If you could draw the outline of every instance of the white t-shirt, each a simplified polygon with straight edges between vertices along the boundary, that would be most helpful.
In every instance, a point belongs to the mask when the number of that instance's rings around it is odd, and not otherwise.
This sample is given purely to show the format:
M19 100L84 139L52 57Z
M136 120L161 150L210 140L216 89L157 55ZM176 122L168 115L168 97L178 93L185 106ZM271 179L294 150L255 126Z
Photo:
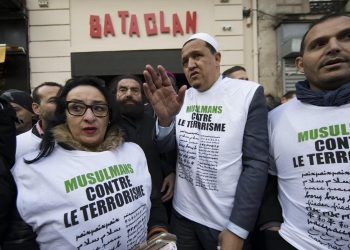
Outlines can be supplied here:
M76 249L132 249L146 239L150 207L151 179L149 174L145 156L140 147L133 143L124 143L114 151L90 152L74 150L70 151L57 146L49 156L33 164L26 164L22 161L17 162L14 167L13 174L18 188L17 207L24 221L31 225L38 236L37 240L41 249L63 250ZM27 155L31 160L38 153Z
M281 227L280 235L297 249L315 250L326 249L350 249L350 121L349 117L350 109L350 104L334 107L321 107L303 103L294 99L270 112L269 120L270 153L275 166L271 166L270 173L278 175L279 199L282 207L284 222Z
M17 136L16 137L16 161L23 158L22 157L22 156L35 151L39 149L40 141L41 143L41 138L32 133L32 129L28 131Z
M242 171L242 145L245 126L251 101L259 85L252 82L220 78L208 91L200 92L192 88L186 91L184 102L180 112L176 117L176 136L178 152L177 173L173 204L174 208L182 215L191 220L211 228L222 231L229 223L229 218L233 207L238 180Z

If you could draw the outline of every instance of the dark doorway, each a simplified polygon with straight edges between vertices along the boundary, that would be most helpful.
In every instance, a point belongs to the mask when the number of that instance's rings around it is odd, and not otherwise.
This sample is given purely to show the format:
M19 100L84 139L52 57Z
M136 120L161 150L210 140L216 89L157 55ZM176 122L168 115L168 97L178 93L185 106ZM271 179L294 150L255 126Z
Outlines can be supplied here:
M155 67L160 64L173 73L176 77L178 87L180 87L184 84L188 84L186 79L182 71L181 60L181 49L172 49L170 50L156 50L122 51L87 52L71 53L72 76L93 75L104 79L107 85L114 77L125 74L132 74L137 75L144 81L142 73L146 64L150 64Z
M25 8L25 0L1 0L0 5L0 44L6 44L6 54L5 61L0 64L0 92L9 89L16 89L23 90L30 93L29 70L28 43L28 23L27 12Z

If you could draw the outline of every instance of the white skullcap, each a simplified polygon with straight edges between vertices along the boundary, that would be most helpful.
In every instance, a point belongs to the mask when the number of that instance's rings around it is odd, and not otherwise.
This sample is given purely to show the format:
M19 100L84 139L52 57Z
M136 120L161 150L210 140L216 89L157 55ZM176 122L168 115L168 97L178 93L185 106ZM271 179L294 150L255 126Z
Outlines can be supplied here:
M185 43L186 43L191 40L195 39L199 39L204 41L208 43L217 51L218 51L219 45L217 41L217 40L207 33L197 33L195 34L194 34L190 37L189 37Z

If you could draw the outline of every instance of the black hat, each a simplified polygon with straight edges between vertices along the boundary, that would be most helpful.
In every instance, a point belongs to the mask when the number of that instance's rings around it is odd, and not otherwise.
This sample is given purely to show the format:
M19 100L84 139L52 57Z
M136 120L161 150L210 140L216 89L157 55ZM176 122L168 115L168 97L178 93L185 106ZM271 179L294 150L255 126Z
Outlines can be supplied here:
M32 113L33 113L32 107L32 103L33 101L31 96L27 93L23 91L14 89L10 89L1 94L1 96L9 102L15 103L21 106L26 109Z

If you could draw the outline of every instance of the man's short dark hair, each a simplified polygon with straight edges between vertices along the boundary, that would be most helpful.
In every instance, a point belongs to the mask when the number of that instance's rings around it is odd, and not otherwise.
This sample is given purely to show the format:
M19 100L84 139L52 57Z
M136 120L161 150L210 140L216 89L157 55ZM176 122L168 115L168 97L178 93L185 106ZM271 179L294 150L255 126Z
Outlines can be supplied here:
M109 89L110 89L113 95L115 95L117 91L118 85L120 81L126 79L130 79L134 80L139 84L142 92L143 87L142 89L143 85L141 80L138 76L134 75L120 75L118 76L113 78L110 83L109 85Z
M61 90L62 90L63 86L61 84L54 82L45 82L35 87L32 93L32 97L33 101L34 102L39 104L40 102L41 97L39 96L38 92L41 87L45 86L58 87L59 89L59 93L58 91L57 96L59 95Z
M239 71L241 70L246 72L246 69L244 67L237 65L238 66L234 66L226 70L222 73L223 77L225 77L233 73L234 72Z
M208 47L211 53L214 54L217 52L216 50L210 43L206 42L205 41L206 47Z
M269 94L265 95L266 103L268 110L269 111L270 111L280 105L280 102L276 100L277 99L273 96L274 95Z
M137 75L133 75L129 74L131 75L120 75L116 77L114 77L111 81L109 85L109 89L110 89L114 97L116 95L118 87L119 82L122 80L126 79L130 79L134 80L138 83L139 83L141 91L142 101L145 101L145 95L143 89L143 84L141 78L140 79Z
M303 35L300 47L300 53L301 57L304 53L305 51L305 39L308 34L313 27L330 19L333 19L339 17L348 17L350 16L345 13L331 13L333 14L326 15L319 19L313 22L308 29L304 35Z

